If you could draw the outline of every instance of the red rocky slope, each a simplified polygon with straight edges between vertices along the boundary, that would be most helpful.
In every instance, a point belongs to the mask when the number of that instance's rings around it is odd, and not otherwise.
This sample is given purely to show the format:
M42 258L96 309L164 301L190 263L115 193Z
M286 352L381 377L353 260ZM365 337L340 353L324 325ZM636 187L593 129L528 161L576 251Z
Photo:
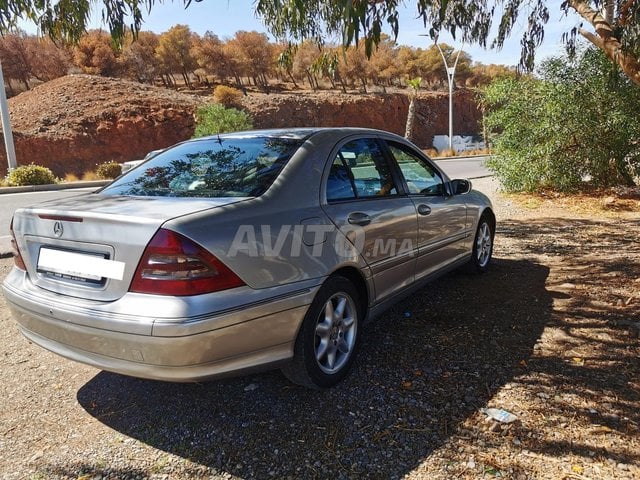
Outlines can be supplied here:
M115 160L119 162L141 158L149 151L168 146L191 137L194 130L194 112L205 98L124 80L86 75L70 75L38 86L9 100L18 164L33 163L50 167L58 177L70 172L79 175L105 161ZM252 114L256 128L307 126L354 126L384 129L403 135L408 107L408 97L403 93L375 94L342 94L334 92L294 92L268 95L252 93L243 99L244 108ZM448 95L440 93L420 93L417 104L417 118L412 139L421 147L430 147L433 135L448 133ZM458 91L454 98L454 132L464 134L477 133L480 116L470 91ZM6 174L6 159L2 148L0 154L0 175Z

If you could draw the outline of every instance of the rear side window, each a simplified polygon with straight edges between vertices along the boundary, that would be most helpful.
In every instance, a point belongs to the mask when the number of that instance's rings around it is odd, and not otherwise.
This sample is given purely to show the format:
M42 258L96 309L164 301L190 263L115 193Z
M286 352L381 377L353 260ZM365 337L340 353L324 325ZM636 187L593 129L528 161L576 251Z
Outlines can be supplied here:
M211 198L216 197L256 197L265 192L272 184L284 166L303 141L297 139L261 137L227 138L222 137L218 139L209 139L184 143L159 154L141 166L124 175L100 193L107 195L189 197Z

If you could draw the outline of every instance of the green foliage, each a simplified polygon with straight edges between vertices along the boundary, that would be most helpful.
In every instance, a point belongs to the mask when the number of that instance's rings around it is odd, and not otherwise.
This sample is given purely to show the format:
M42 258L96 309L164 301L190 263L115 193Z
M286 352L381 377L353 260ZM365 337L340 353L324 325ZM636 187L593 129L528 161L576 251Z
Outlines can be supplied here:
M417 77L417 78L408 79L407 82L408 86L416 93L419 89L422 82L422 78L421 77Z
M96 171L97 176L101 179L114 179L119 176L122 172L122 165L114 161L105 162L98 165Z
M9 186L43 185L56 183L56 178L50 169L45 167L33 164L17 167L8 174L6 179Z
M597 187L605 187L622 184L633 185L633 177L640 175L640 150L637 143L640 138L640 124L637 120L637 113L640 106L640 89L617 71L600 51L592 48L584 51L572 61L564 57L558 57L544 62L540 72L540 79L530 77L500 79L485 88L483 101L488 109L487 126L491 131L498 132L492 140L495 156L488 162L507 191L537 191L545 189L564 191L576 190L585 186L584 179L590 179L590 184Z
M533 69L535 52L545 37L545 27L550 18L550 7L558 8L564 13L577 13L587 23L595 28L595 33L575 27L562 36L570 48L574 50L578 33L591 38L592 42L610 54L611 61L622 66L628 76L640 84L640 65L637 60L640 47L640 3L635 1L609 2L614 8L603 17L601 11L604 4L602 0L580 0L557 2L542 0L523 2L519 0L461 0L400 2L396 0L356 1L332 0L256 0L253 4L254 10L275 38L302 41L308 38L322 44L327 38L341 38L344 45L363 43L368 57L372 55L375 46L379 45L384 31L390 32L397 39L400 28L400 9L410 2L432 40L436 40L442 31L448 31L453 38L480 45L501 48L513 32L523 31L520 38L521 52L520 66L529 70ZM0 2L0 34L17 29L25 19L38 23L40 31L55 38L77 43L89 24L92 12L101 11L103 22L108 25L116 47L120 47L128 29L137 36L145 19L161 0L95 0L72 1L15 0ZM185 8L192 4L192 0L184 0Z
M221 133L248 130L252 129L253 125L251 117L246 112L231 108L226 108L220 104L211 104L198 109L197 114L196 128L194 134L194 138Z

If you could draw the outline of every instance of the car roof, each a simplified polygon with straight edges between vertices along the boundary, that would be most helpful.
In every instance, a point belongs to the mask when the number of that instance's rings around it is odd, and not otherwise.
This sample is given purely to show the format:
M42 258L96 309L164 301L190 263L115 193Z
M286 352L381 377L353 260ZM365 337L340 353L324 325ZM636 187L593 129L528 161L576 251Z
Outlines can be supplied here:
M262 129L227 133L198 138L193 140L210 140L220 138L255 138L262 137L285 138L290 138L296 140L304 140L317 133L323 132L348 133L360 133L379 134L383 133L387 134L391 133L380 130L358 127L298 127L296 128Z

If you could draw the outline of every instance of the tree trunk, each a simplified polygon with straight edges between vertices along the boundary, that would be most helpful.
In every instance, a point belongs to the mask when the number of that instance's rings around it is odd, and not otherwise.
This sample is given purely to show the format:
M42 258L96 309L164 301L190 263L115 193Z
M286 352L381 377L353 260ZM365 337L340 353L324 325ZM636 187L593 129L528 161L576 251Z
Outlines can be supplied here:
M613 0L605 0L603 8L603 13L605 20L610 24L608 25L613 25L614 21L615 5L615 1Z
M412 137L413 128L415 120L415 102L416 94L412 93L410 96L410 102L409 104L407 118L405 132L405 138L411 141Z
M622 180L626 186L631 187L636 186L633 176L629 171L628 166L624 159L615 160L615 167L618 175Z
M481 105L482 125L483 137L485 145L485 148L488 152L491 149L488 128L487 129L486 114L486 109L483 101Z
M317 87L314 81L314 78L312 74L308 71L306 73L309 84L311 88L315 91L317 90Z
M289 77L293 83L295 88L298 88L297 82L296 81L291 72L292 71L287 71Z
M569 0L570 6L584 19L594 27L596 34L583 29L579 29L579 33L607 55L612 62L618 65L629 79L640 86L640 61L631 54L624 52L620 41L616 36L611 24L598 12L594 10L586 3L580 0Z
M183 79L185 83L185 86L191 88L191 85L189 77L185 69L182 72Z
M364 78L360 78L363 88L363 90L365 94L369 92L367 92L367 87L366 82Z

